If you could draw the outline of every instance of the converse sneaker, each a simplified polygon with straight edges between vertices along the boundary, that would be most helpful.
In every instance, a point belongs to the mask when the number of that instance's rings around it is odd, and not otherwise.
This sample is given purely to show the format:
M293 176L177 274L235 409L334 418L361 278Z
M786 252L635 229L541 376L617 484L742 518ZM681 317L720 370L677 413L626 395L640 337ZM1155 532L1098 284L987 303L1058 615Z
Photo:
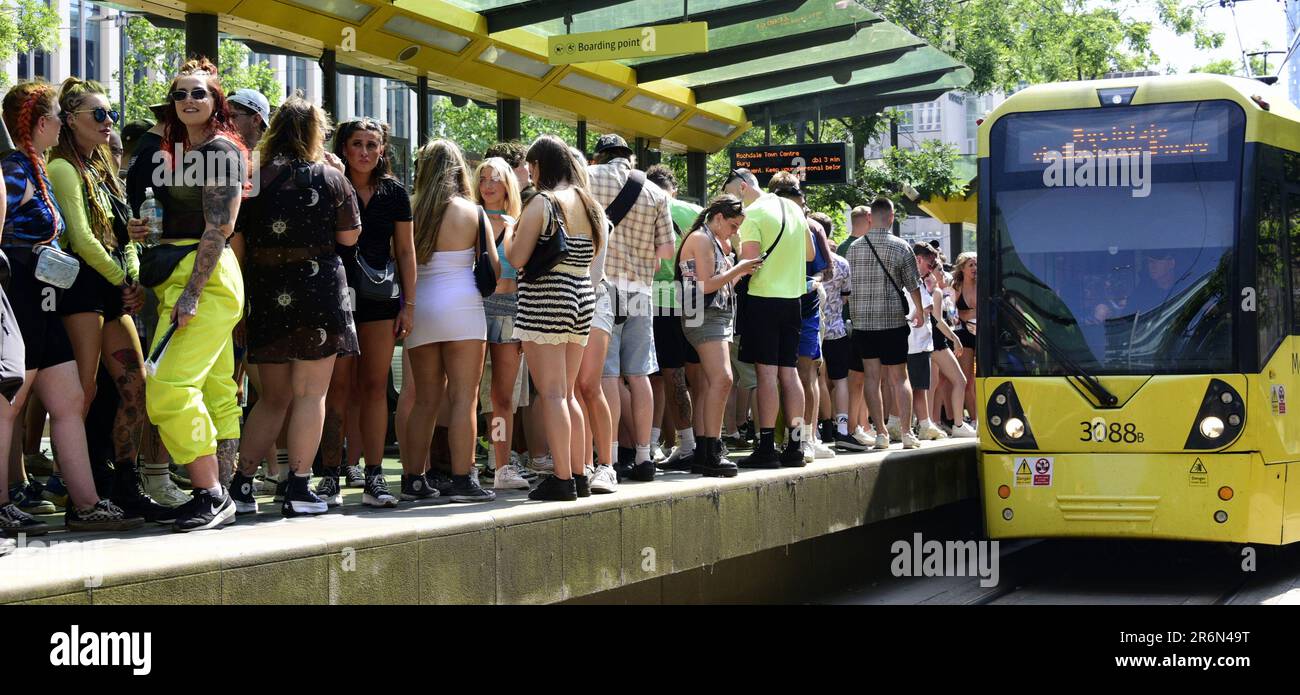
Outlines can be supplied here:
M189 501L178 510L178 516L172 527L175 532L190 532L217 528L234 522L235 512L235 505L229 494L225 494L219 499L214 497L205 489L200 488L194 490Z
M254 496L254 479L237 470L232 478L228 493L235 506L236 515L258 514L258 504Z
M976 430L968 423L964 422L960 425L954 426L951 431L951 438L976 438L978 435Z
M614 493L617 489L617 477L611 465L607 464L603 464L594 467L593 471L589 478L589 486L592 493L597 494L607 494Z
M27 482L10 489L10 499L12 503L25 513L34 515L41 514L53 514L58 510L53 503L41 497L41 489L38 483Z
M656 470L655 464L651 460L646 460L632 467L629 475L632 480L643 482L649 482L655 480Z
M125 531L138 528L146 522L141 517L128 518L123 511L108 500L101 499L88 510L76 510L75 505L68 507L65 513L65 527L71 531Z
M931 421L926 421L923 425L919 426L919 438L923 440L929 440L929 441L946 439L949 436L936 426Z
M139 470L135 461L122 461L115 464L113 487L110 499L114 505L121 509L127 518L138 517L152 523L171 524L178 517L175 508L161 505L147 495L140 480Z
M48 525L44 522L36 519L21 510L13 502L0 506L0 536L17 535L21 533L31 536L38 536L45 535L49 529Z
M398 499L391 494L387 485L385 477L381 474L369 476L365 480L362 501L365 506L381 508L392 508L398 506Z
M412 501L436 498L439 494L438 490L430 486L424 475L403 475L401 487L400 498L405 501Z
M313 492L309 485L309 477L291 474L286 492L285 498L281 506L281 514L285 517L294 517L302 515L312 516L326 513L329 507L328 503Z
M920 447L920 443L917 437L909 430L902 432L902 449L915 449Z
M365 485L365 478L361 466L357 465L353 465L344 467L344 475L346 483L346 487L351 488L363 488Z
M527 468L527 454L522 455L514 451L510 451L510 461L509 465L514 468L518 474L526 480L531 482L537 477L537 473Z
M431 468L425 475L427 481L430 486L437 490L441 496L448 496L453 488L453 481L451 476L435 468Z
M49 477L41 494L42 498L52 503L57 507L66 508L68 505L68 492L60 475L56 473Z
M527 467L537 474L549 475L553 475L554 471L554 461L549 453L537 458L530 459Z
M528 494L529 499L537 501L575 501L577 497L576 484L574 479L562 480L553 475L545 477L539 485Z
M292 474L281 474L285 477L278 478L275 483L273 499L274 502L279 503L283 502L287 493L288 483L288 476Z
M337 476L338 470L325 468L326 475L322 476L315 490L315 494L326 502L329 507L336 507L342 505L342 498L339 477Z
M493 481L493 487L497 490L527 490L531 487L528 481L523 478L514 466L508 464L497 471Z
M452 502L484 502L494 500L496 496L494 492L483 489L480 485L476 475L468 475L463 477L457 476L452 476L452 484L449 497Z
M155 501L162 505L175 508L190 502L191 496L179 489L168 474L146 474L141 476L144 492Z

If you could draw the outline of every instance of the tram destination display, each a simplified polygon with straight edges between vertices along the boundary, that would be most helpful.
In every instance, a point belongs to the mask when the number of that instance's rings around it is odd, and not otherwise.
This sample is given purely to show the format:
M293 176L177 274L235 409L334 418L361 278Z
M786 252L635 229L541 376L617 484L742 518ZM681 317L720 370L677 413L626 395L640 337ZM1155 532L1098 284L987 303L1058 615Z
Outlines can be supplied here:
M852 165L849 159L849 148L846 143L813 143L729 148L731 168L746 168L753 172L762 186L766 187L772 176L779 171L790 171L798 174L805 185L845 184L849 182Z

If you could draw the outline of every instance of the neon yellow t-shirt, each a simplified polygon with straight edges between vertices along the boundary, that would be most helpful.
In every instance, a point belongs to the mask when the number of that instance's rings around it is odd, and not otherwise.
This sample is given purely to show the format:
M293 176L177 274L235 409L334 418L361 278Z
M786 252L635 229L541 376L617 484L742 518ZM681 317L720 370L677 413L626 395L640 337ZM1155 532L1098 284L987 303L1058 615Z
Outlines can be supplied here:
M741 243L758 241L761 255L777 239L782 223L782 206L784 206L785 229L778 243L759 270L751 276L748 291L750 295L773 298L798 299L806 292L806 245L809 233L806 220L801 209L792 202L769 193L745 208L745 220L739 229Z

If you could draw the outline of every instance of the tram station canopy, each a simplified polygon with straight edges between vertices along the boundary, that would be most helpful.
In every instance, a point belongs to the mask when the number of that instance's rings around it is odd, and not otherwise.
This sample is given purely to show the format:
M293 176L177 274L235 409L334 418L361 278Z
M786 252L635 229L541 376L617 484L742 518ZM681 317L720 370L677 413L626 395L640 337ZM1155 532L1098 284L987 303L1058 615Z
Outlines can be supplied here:
M334 49L339 71L378 75L411 83L426 76L430 90L492 104L501 99L519 99L522 111L561 120L586 120L590 128L644 138L668 152L720 150L753 125L870 113L887 106L927 101L970 83L971 69L852 0L444 0L115 0L107 5L174 22L191 13L215 15L222 34L291 54L315 57ZM547 38L552 35L684 22L707 21L708 53L556 65L548 63Z

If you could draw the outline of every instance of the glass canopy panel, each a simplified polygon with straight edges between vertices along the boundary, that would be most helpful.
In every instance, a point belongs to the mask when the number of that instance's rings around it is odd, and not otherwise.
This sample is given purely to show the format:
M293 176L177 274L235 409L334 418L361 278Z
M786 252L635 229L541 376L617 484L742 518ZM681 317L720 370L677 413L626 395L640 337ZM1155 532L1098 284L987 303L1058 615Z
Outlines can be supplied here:
M578 33L600 31L659 23L682 18L682 3L678 0L640 0L575 14L572 18L571 32ZM689 0L688 8L691 13L706 12L737 5L736 0ZM527 26L527 30L545 36L565 34L566 28L562 18Z
M933 48L918 48L902 56L888 65L854 71L848 83L837 82L833 77L824 77L788 85L753 92L724 100L737 105L744 106L780 100L792 97L807 96L822 92L906 78L911 75L962 66L950 57ZM886 85L882 91L889 91Z

